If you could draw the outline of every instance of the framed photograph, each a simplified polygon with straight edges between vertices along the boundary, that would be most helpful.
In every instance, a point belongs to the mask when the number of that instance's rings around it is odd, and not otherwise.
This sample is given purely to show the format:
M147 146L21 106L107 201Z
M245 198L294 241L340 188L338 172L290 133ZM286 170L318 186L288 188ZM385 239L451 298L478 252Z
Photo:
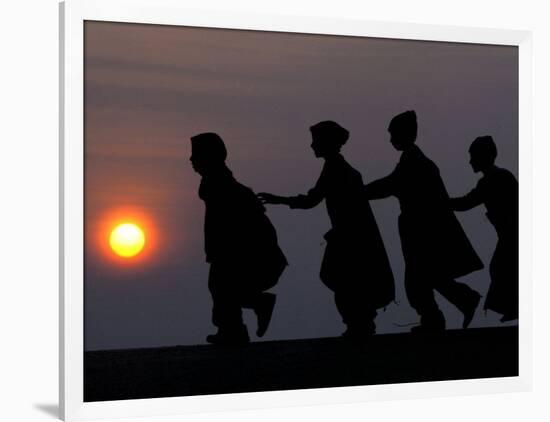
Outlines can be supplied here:
M161 415L192 412L529 390L531 386L531 33L519 31L193 10L171 0L68 0L60 5L61 101L60 407L64 420Z

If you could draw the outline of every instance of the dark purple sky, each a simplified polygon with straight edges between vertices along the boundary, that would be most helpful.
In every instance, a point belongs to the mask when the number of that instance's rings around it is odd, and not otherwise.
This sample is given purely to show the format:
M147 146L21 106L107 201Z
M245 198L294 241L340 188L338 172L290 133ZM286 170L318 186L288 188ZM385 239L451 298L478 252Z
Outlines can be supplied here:
M468 165L468 146L476 136L492 134L500 151L497 164L517 174L518 148L518 52L516 47L379 39L112 23L86 22L85 29L85 191L86 209L85 322L85 350L200 344L214 329L210 322L210 299L207 287L208 266L204 261L202 228L204 208L197 195L199 179L190 166L190 136L205 131L216 131L227 142L229 165L237 179L254 190L285 194L303 193L315 183L323 163L310 150L309 126L321 120L336 120L352 134L342 153L362 174L365 183L391 172L400 156L390 145L386 127L392 116L407 109L416 109L419 121L418 145L438 164L450 195L460 195L474 186L478 178ZM301 211L271 206L268 211L290 264L276 288L278 303L266 340L339 335L344 330L330 294L317 277L324 248L321 237L330 227L324 204L313 210ZM396 325L417 321L417 316L407 303L402 285L403 265L397 228L398 202L393 198L372 203L396 277L399 305L392 305L377 318L378 332L408 331ZM137 215L151 239L143 258L121 264L107 251L106 238L116 216ZM458 216L476 249L487 266L497 239L481 208ZM489 283L487 269L463 279L484 295ZM441 298L449 329L462 323L459 313ZM479 313L472 326L498 325L497 315ZM256 330L250 314L245 313L251 334Z

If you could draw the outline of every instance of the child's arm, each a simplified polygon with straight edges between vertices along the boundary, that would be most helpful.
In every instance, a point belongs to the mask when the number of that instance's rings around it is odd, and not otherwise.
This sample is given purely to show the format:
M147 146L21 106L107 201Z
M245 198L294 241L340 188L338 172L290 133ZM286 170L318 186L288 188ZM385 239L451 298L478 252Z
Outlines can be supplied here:
M469 210L473 208L482 204L483 203L483 199L478 187L476 187L467 194L461 197L451 198L449 199L451 208L455 211L464 211Z

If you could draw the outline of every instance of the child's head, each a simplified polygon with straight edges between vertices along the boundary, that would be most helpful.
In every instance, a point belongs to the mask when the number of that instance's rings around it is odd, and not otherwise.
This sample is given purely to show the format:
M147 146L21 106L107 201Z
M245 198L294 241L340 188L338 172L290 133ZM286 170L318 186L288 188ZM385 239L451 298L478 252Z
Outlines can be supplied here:
M227 151L224 143L220 136L215 133L203 133L195 136L191 137L192 152L190 160L195 171L203 176L211 171L224 165L227 155Z
M469 149L470 157L470 164L472 167L473 171L477 173L493 166L497 155L497 149L492 137L490 136L482 136L475 139L472 143Z
M312 138L312 142L311 146L316 156L325 158L339 153L341 148L347 141L349 137L349 132L337 123L332 121L322 121L310 127Z
M391 136L390 141L396 150L401 151L405 149L406 147L415 143L417 136L417 117L414 110L410 110L395 116L390 122L388 129Z

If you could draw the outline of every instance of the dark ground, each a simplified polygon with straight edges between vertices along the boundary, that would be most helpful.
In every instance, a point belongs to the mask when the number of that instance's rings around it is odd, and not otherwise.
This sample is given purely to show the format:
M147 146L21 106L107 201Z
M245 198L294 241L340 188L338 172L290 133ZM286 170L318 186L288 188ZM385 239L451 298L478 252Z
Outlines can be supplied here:
M339 338L330 338L284 341L259 342L239 347L224 347L207 345L125 350L84 352L84 401L97 401L280 390L464 379L518 376L518 327L505 327L447 331L437 335L401 334L377 335L366 346L353 345Z

